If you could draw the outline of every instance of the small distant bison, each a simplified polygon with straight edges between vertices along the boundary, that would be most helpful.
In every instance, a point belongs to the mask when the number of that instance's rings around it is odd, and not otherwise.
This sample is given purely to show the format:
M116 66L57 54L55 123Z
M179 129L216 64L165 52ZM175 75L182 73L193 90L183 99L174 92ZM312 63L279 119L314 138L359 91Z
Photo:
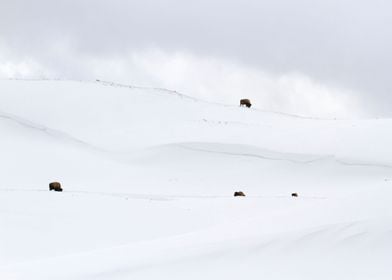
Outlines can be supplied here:
M298 193L292 193L291 196L294 197L298 197Z
M241 99L240 102L240 106L245 106L249 108L252 106L252 105L249 99Z
M58 182L51 182L49 185L49 190L51 191L53 190L58 192L62 192L64 190L61 188L61 184Z
M243 196L245 196L244 192L240 191L238 191L234 193L234 197L241 196L245 197Z

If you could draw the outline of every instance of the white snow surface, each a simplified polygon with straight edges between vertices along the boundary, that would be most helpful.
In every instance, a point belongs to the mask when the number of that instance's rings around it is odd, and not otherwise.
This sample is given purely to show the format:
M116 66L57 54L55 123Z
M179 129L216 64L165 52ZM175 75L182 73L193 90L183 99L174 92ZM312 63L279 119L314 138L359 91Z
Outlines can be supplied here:
M205 102L165 89L134 87L105 82L0 80L0 280L137 279L366 279L392 279L392 119L359 120L322 120L242 108L236 104L226 105ZM52 181L61 181L64 192L49 192L48 185ZM234 191L244 191L247 197L233 197ZM296 191L300 197L290 197Z

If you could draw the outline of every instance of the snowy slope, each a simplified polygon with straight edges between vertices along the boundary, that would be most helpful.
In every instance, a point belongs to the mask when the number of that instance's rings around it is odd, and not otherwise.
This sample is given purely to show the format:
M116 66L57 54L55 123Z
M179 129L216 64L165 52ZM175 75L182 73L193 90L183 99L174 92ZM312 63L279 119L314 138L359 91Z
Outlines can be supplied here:
M392 207L389 202L392 192L392 133L392 120L320 120L267 112L230 105L213 104L163 89L133 87L103 82L1 80L0 88L0 279L214 279L218 278L273 279L389 279L392 272L388 261L392 256ZM47 191L47 183L54 180L62 181L65 190L62 194ZM248 195L244 198L233 198L232 193L240 189ZM291 198L291 192L299 192L299 198Z

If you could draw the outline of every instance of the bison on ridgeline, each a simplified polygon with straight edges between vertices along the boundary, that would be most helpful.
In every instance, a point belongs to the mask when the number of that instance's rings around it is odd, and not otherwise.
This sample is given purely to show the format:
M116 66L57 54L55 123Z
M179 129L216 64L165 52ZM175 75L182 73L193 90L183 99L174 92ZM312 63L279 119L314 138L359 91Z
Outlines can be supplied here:
M240 106L247 106L245 107L250 108L252 105L249 99L241 99L240 102Z
M49 190L51 191L53 190L58 192L62 192L63 190L60 183L58 182L51 182L49 185Z
M234 194L234 197L241 196L245 197L245 196L244 192L240 191L236 191Z

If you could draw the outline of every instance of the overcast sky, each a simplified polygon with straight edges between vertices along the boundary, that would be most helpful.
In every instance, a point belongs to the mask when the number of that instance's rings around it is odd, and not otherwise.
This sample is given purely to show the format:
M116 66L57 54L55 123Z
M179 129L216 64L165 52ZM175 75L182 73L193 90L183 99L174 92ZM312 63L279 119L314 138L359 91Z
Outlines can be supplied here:
M107 1L93 0L0 0L0 78L27 78L104 79L133 84L167 87L209 100L228 103L235 102L242 97L249 97L256 101L255 106L262 109L321 116L392 116L392 87L389 79L392 62L392 2L376 0L369 1L353 0L276 0L272 1L256 0L151 0L135 1L115 0Z

